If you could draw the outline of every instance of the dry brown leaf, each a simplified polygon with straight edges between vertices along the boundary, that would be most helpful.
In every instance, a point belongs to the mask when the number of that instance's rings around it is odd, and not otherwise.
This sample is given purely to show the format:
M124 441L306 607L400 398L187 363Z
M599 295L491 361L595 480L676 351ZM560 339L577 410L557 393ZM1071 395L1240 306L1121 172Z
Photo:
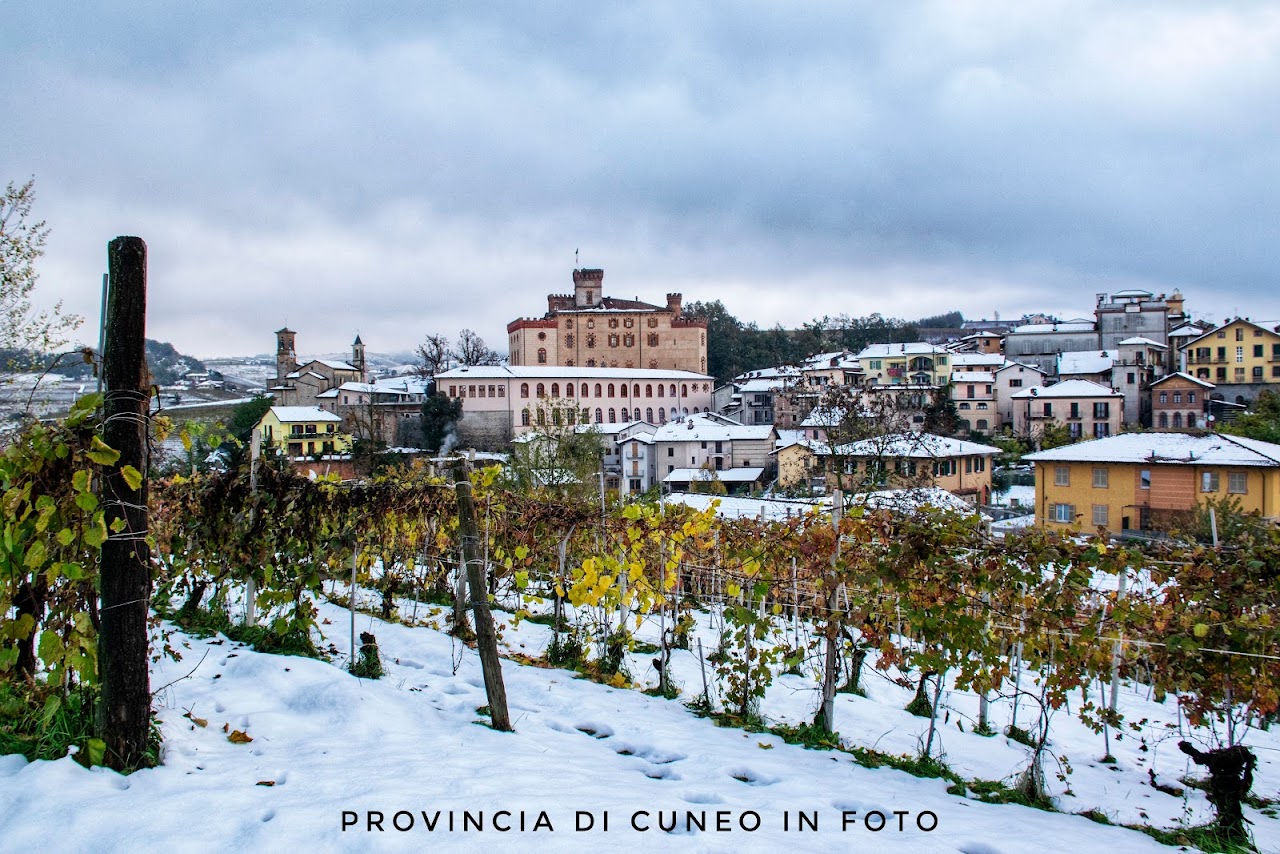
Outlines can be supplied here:
M263 780L256 783L257 786L274 787L277 783L273 780Z
M253 738L242 731L238 730L233 730L228 736L229 741L236 744L244 744L252 742Z

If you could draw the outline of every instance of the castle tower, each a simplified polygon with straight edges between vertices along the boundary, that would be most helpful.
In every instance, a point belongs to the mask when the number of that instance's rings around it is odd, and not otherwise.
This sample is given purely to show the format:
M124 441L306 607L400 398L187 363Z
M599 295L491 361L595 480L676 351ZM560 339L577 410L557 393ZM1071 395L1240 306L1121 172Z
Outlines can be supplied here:
M602 291L603 269L574 269L573 278L575 288L574 299L575 307L581 308L598 306L602 298Z
M352 357L351 364L360 372L362 381L367 381L366 363L365 354L365 346L358 333L352 345Z
M296 332L284 327L276 331L277 341L277 379L282 379L297 369L295 342Z

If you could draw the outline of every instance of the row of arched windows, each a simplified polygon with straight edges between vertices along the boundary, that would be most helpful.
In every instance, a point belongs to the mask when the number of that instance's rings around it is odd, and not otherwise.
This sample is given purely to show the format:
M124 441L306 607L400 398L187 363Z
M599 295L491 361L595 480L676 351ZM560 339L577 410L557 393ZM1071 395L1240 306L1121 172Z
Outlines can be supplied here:
M566 382L563 387L563 396L567 398L578 397L627 397L638 398L642 396L640 384L595 383L593 396L591 384L583 382L576 386L573 382ZM659 384L646 383L643 387L643 396L649 398L677 397L677 383ZM538 383L532 388L538 398L547 397L548 388L546 383ZM553 381L549 386L550 397L561 398L561 384ZM530 397L531 383L522 383L520 387L520 397L526 399ZM686 398L689 394L689 383L680 383L679 388L679 395ZM710 390L704 382L702 391ZM693 389L696 394L698 389L695 382Z
M594 423L599 424L607 423L611 424L642 420L641 409L637 407L633 409L611 407L607 409L596 407L594 411ZM657 420L654 420L655 412L654 408L648 406L644 411L644 419L650 423L661 424L667 423L668 415L673 418L681 415L688 416L691 410L673 407L670 412L664 407L656 408ZM538 425L545 425L547 421L546 409L539 409L535 412L526 407L522 410L521 419L522 426L531 426L535 420ZM556 408L552 410L552 423L559 425L563 417L569 425L577 422L578 410L572 408L563 410ZM583 409L581 413L582 423L589 423L589 410ZM692 413L708 412L709 408L699 409L695 407Z

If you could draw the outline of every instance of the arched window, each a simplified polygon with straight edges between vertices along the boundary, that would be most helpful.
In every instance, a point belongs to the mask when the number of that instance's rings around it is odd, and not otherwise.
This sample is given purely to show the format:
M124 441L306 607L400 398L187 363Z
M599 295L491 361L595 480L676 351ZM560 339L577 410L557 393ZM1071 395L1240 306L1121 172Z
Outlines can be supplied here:
M585 398L589 396L589 391L588 384L584 382L580 386L580 397Z
M1187 415L1187 428L1195 428L1197 425L1197 418L1196 413L1190 411Z
M672 398L676 397L676 386L673 382L670 386L670 390L669 393Z
M527 399L529 396L530 387L528 383L522 383L520 387L520 394L521 398Z
M594 387L594 393L597 398L602 397L602 386L600 383L596 383Z
M551 383L551 395L554 399L560 397L560 388L558 383Z
M686 408L682 408L682 414L683 416L687 416L689 415L689 411L687 407Z
M664 397L665 387L663 384L659 383L657 387L657 396L660 398Z
M640 410L637 406L633 411L633 421L641 421L641 414Z
M680 389L681 387L681 397L688 397L688 391L687 384L682 383Z
M531 420L530 411L527 407L522 410L521 417L521 422L523 426L530 426Z
M654 417L654 411L652 407L648 407L645 411L645 420L648 422L653 423Z
M538 425L545 426L546 423L545 410L540 407L537 412L537 418L536 418Z
M613 383L609 383L608 386L608 396L611 398L615 396L615 387Z
M1175 429L1181 429L1182 425L1182 412L1174 412L1172 419L1172 427Z
M620 397L628 397L628 384L622 383L619 388L620 388Z
M596 360L593 358L587 360L586 367L596 367Z
M603 422L603 413L601 408L597 407L595 410L595 423L599 424Z
M988 428L988 419L976 419L976 429L980 431L986 431Z
M1158 420L1158 426L1161 428L1168 428L1168 412L1160 412Z
M612 424L616 422L616 410L611 406L608 410L608 423Z
M566 397L571 398L574 396L574 384L571 382L566 384L565 391L566 389Z
M640 387L638 383L633 385L633 399L640 397Z
M545 387L543 383L538 383L536 387L536 394L538 398L543 398L546 396Z
M658 411L659 423L664 425L666 422L666 412L665 407L659 407ZM663 387L659 386L660 390Z
M547 364L547 353L546 348L539 348L537 352L537 364Z
M645 395L648 399L653 397L653 388L652 384L646 384L645 389Z

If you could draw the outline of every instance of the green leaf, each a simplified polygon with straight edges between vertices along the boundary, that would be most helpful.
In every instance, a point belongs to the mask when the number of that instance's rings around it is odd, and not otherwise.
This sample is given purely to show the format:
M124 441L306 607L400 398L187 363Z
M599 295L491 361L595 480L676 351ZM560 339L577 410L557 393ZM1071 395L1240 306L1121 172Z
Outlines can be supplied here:
M97 738L91 738L86 741L84 752L86 757L87 766L91 767L100 766L104 764L106 748L105 740Z
M84 492L89 490L90 486L90 475L89 470L81 469L74 472L72 479L73 488L78 492Z
M96 524L91 525L86 529L84 538L87 545L91 548L95 549L100 548L104 544L108 537L107 527L100 517L95 520Z
M65 649L60 637L56 631L46 630L41 633L38 645L38 654L45 666L52 666L63 657Z
M143 479L142 474L134 467L130 465L126 465L121 468L120 473L131 491L138 491L141 487Z
M90 460L99 465L106 466L112 465L119 459L120 453L106 445L96 434L92 439L91 448L84 453Z
M92 492L81 492L75 496L75 504L82 510L86 512L92 512L97 509L99 503L97 498Z
M44 566L47 559L47 551L42 541L36 539L27 549L23 564L26 567L37 570Z

